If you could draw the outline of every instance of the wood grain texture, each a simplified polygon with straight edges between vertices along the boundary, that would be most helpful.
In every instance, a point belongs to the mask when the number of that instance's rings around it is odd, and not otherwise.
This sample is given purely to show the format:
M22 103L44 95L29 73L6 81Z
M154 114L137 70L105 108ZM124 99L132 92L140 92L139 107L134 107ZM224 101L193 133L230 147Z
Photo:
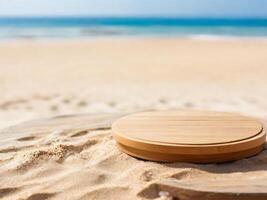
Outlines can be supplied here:
M260 122L253 118L230 113L226 113L207 111L201 111L183 110L181 111L177 110L175 111L169 111L147 112L130 115L122 118L113 123L112 130L114 137L118 142L121 150L131 155L146 159L160 161L179 161L202 162L218 162L238 159L250 156L260 151L265 141L265 133ZM195 159L196 156L203 159ZM224 155L220 157L217 156Z
M178 161L183 162L204 163L215 163L231 161L249 157L257 154L263 150L263 145L245 150L241 151L242 150L229 153L211 154L172 154L168 152L167 153L161 152L152 152L147 150L143 150L123 145L119 143L118 142L118 147L121 151L126 153L134 157L137 157L146 160L156 161L169 162L174 162L178 160Z

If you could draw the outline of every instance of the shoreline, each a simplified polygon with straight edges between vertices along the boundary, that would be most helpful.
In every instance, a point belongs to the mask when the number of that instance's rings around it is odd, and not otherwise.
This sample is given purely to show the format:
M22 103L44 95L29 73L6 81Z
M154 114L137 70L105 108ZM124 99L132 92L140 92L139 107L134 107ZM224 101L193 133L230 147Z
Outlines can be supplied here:
M240 41L267 41L267 36L241 36L225 35L227 36L208 34L192 34L194 35L182 36L169 36L151 35L143 36L145 35L136 36L124 35L126 36L121 35L115 36L103 36L81 37L74 37L66 38L62 37L58 38L46 37L34 37L30 38L24 37L4 38L0 38L0 44L2 43L23 42L46 42L50 43L59 42L72 42L83 41L87 42L94 41L125 40L178 40L207 41L207 42L211 41L215 42Z

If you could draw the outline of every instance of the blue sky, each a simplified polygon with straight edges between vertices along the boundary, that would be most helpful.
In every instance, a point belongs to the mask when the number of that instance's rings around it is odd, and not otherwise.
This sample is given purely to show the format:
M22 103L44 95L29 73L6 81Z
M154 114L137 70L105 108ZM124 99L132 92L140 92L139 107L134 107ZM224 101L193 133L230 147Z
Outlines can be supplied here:
M262 17L267 18L267 0L0 0L0 16L62 16L82 16L100 15L109 16L171 16L190 17L199 16L206 17L204 16L221 17Z

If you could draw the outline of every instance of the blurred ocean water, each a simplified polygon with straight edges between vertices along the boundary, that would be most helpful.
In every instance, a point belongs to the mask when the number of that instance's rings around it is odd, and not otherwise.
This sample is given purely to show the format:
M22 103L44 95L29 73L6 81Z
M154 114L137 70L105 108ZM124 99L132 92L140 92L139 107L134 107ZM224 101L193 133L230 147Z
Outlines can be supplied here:
M179 37L201 39L211 39L241 37L241 38L252 37L267 37L267 19L237 19L195 18L135 18L125 17L121 18L103 17L88 17L72 18L68 17L48 18L36 17L38 18L0 18L0 39L7 39L20 38L27 39L50 38L84 38L107 37L149 37L153 36L160 37Z

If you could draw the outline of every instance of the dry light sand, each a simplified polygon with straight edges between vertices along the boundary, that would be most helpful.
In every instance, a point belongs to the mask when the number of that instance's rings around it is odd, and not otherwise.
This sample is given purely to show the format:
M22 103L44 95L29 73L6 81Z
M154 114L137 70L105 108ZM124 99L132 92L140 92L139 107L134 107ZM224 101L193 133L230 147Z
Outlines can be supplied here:
M233 185L238 186L240 192L249 191L258 192L267 187L267 150L255 157L230 163L220 164L199 165L183 163L164 164L139 160L119 152L110 133L110 123L118 117L127 113L145 110L188 108L203 109L235 112L259 118L267 125L267 40L212 40L208 41L173 39L128 39L104 39L81 41L76 40L64 41L0 41L0 126L2 130L0 134L0 199L25 199L29 200L66 199L171 199L173 194L182 199L190 198L178 189L164 188L163 182L174 179L182 187L193 185L195 188L209 186L215 187L224 182L230 192ZM30 120L74 113L77 116L32 121L13 126L18 123ZM89 113L89 115L77 115L82 113Z

